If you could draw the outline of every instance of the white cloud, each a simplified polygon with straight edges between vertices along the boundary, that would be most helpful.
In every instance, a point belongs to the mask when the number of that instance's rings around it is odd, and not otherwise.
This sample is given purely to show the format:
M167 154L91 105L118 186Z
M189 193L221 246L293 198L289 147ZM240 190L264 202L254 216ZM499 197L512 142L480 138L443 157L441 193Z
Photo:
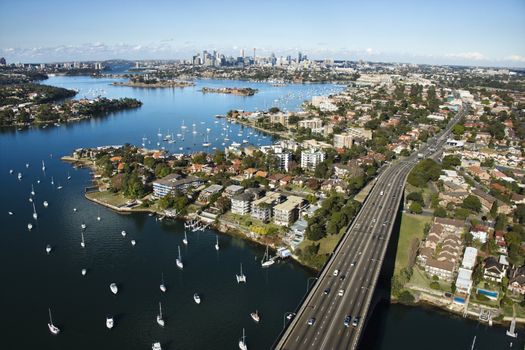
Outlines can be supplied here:
M508 60L516 62L525 62L525 56L517 55L511 55L507 57Z
M481 53L477 52L465 52L461 53L453 53L445 54L445 57L462 59L465 60L475 60L473 61L489 60L486 56Z

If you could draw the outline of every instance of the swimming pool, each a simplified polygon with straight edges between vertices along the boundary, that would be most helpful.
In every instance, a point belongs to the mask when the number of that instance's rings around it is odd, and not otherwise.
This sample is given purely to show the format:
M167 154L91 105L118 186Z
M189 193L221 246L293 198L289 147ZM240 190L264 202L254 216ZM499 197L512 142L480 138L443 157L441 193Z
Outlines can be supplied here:
M500 292L492 291L491 291L483 289L478 288L477 291L478 294L481 294L486 296L491 299L496 300L497 300L499 293Z

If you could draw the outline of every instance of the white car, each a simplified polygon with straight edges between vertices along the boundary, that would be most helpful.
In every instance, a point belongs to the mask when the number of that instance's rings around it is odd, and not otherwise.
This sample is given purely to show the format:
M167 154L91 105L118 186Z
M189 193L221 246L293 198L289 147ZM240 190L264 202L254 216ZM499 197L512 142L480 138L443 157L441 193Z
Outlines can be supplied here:
M333 276L338 276L339 272L339 271L337 268L335 271L334 269Z
M342 297L344 294L344 289L340 289L338 292L338 296Z

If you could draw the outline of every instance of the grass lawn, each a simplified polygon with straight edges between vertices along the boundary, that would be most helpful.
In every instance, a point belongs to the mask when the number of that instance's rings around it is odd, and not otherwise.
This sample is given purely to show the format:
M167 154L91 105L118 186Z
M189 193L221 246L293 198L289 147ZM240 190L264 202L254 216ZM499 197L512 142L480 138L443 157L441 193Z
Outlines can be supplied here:
M419 266L415 266L413 270L413 273L411 278L409 282L409 284L423 288L430 289L430 283L433 281L427 277L424 271L420 270ZM451 284L447 282L442 281L438 281L438 282L440 286L440 291L446 292L450 292L451 290Z
M320 245L318 254L320 255L327 254L331 253L343 235L343 233L347 230L342 230L339 234L335 235L328 235L317 242L311 241L305 238L303 242L300 244L299 248L303 249L307 246L312 244L313 243L319 243Z
M91 192L85 195L89 198L98 200L104 203L105 203L118 207L124 205L129 199L118 193L117 194L107 191L103 191L99 192L98 191L94 192Z
M404 213L402 215L400 232L396 256L395 273L399 273L402 268L408 266L408 261L412 244L415 239L419 239L421 241L423 237L425 224L431 222L432 218L430 217L416 215L412 214Z

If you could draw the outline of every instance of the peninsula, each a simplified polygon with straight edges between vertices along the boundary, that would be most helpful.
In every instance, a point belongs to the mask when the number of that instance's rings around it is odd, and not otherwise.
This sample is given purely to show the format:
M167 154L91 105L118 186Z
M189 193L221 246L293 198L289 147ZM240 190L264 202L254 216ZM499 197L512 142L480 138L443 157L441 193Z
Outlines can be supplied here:
M151 78L147 77L140 76L130 78L130 80L122 82L113 82L112 85L117 86L122 86L142 88L182 88L196 85L193 82L187 81L168 79Z
M213 93L230 94L244 96L252 96L259 91L257 89L249 88L239 88L235 87L229 88L231 87L216 88L204 87L200 90L204 93Z

